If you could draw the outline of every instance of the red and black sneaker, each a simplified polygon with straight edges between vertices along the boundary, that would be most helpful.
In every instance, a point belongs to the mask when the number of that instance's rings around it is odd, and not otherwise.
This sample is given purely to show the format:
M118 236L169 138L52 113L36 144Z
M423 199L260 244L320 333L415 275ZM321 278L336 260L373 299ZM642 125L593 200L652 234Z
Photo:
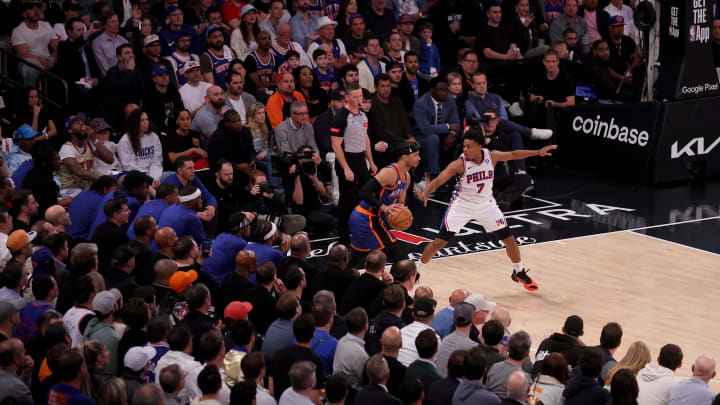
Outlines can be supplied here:
M516 272L514 269L511 278L514 282L518 282L522 284L526 290L531 291L537 291L539 288L538 284L531 278L527 274L528 270L524 269L520 272Z

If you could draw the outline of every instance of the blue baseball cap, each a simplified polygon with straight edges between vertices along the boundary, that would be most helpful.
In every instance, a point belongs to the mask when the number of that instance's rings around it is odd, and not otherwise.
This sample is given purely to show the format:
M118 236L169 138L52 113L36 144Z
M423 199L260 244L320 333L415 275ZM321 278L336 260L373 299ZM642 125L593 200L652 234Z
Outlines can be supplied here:
M76 115L70 115L72 116L68 117L64 124L64 128L65 132L68 132L70 128L75 121L82 121L82 118Z
M155 64L152 70L152 77L153 77L167 73L168 73L168 70L166 66L162 64Z
M53 259L52 251L48 247L43 247L34 252L31 259L32 264L34 269L33 271L33 275L39 275L46 274L49 266Z
M609 21L609 26L625 26L624 17L620 15L616 15L616 16L611 17Z
M178 6L173 4L174 5L170 5L167 9L167 16L168 16L173 12L176 10L180 9L179 8Z
M221 25L217 24L211 24L206 30L206 38L214 31L219 30L223 30L223 28Z
M365 19L363 15L359 13L358 13L351 15L349 19L348 20L351 26L355 19L359 19L365 22Z
M13 138L17 140L26 139L30 139L34 138L41 133L33 130L31 126L26 124L17 129L14 134Z
M415 17L409 14L402 14L399 20L399 23L413 22L413 24L416 20Z

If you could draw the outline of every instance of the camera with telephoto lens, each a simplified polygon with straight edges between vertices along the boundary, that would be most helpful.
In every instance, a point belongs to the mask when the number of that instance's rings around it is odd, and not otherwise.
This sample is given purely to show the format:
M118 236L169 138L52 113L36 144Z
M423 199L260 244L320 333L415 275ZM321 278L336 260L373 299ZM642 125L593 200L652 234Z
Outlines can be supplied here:
M315 151L306 148L303 152L296 154L296 160L297 164L296 168L296 172L301 175L310 176L316 174L316 166L312 159Z
M296 167L296 174L309 176L316 174L316 167L314 161L300 162L300 160L311 160L315 152L312 150L304 150L302 153L296 153L286 152L271 156L271 161L274 171L281 174L281 176L290 175L290 169L294 164Z

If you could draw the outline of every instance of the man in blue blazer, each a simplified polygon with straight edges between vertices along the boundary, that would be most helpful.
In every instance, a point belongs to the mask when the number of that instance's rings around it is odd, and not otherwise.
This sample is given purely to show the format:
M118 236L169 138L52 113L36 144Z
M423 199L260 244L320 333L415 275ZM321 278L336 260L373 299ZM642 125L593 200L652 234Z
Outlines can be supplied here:
M426 93L417 100L412 110L412 114L415 136L421 146L421 154L423 161L416 172L418 180L422 180L426 169L431 179L437 176L440 171L440 164L441 142L442 140L442 149L446 151L452 151L462 134L462 129L458 115L457 107L453 99L448 96L448 83L446 79L438 76L432 79L430 86L430 92ZM423 183L418 183L422 187Z

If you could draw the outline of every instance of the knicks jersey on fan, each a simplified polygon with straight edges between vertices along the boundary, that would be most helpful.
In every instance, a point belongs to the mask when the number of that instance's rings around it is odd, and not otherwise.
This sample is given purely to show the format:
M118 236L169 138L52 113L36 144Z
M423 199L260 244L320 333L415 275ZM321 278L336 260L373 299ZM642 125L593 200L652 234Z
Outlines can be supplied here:
M469 220L475 220L483 226L488 233L506 227L506 221L494 199L492 190L493 188L494 168L491 153L488 149L482 148L482 161L478 163L467 159L463 153L460 157L463 161L464 167L463 174L459 176L450 202L442 221L441 227L456 234Z
M266 83L270 83L272 79L272 75L275 70L276 62L275 58L271 52L267 61L268 62L263 62L259 55L254 51L247 55L253 58L256 63L257 69L256 71L258 75L260 80Z
M351 232L351 245L356 249L362 251L371 251L385 248L388 243L395 242L395 239L390 232L386 222L385 213L380 218L376 208L372 207L366 201L361 201L351 215L349 221L349 225ZM392 164L385 167L391 167L396 171L398 180L394 187L384 187L376 197L380 200L382 204L388 206L399 201L400 197L408 184L409 176L408 172L403 177L396 164Z

